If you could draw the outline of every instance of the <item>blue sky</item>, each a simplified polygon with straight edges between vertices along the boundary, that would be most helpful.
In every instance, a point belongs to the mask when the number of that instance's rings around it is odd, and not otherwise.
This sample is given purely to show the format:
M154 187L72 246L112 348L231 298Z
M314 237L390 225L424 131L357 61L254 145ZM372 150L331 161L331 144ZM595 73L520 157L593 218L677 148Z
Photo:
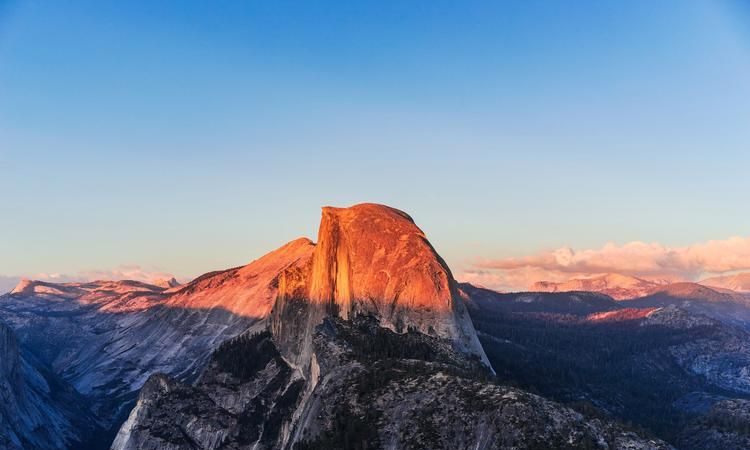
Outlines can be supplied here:
M246 262L300 235L315 237L321 204L346 205L366 201L386 203L410 213L457 272L480 259L516 258L557 248L598 249L607 243L656 242L668 248L749 235L747 197L750 187L750 7L739 1L718 1L300 2L0 2L0 275L69 274L135 264L185 277Z

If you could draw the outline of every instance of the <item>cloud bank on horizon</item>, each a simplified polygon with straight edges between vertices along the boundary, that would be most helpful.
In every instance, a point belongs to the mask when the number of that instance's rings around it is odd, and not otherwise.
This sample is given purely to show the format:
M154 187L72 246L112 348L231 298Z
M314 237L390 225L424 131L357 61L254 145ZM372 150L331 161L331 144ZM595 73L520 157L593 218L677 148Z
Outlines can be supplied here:
M469 269L457 274L459 280L499 290L515 291L528 290L537 281L563 282L576 278L582 278L611 273L628 275L650 280L675 281L687 280L696 281L701 277L731 273L750 269L750 237L731 237L724 240L713 240L682 247L671 247L658 243L649 243L634 241L619 245L610 242L597 249L575 249L567 247L544 251L529 256L479 260ZM175 277L172 273L161 270L149 270L138 265L122 265L113 269L80 271L75 274L42 273L26 276L0 276L0 293L8 292L23 278L52 282L84 282L98 280L133 280L151 283Z
M714 240L681 247L670 247L657 243L635 241L620 245L609 243L600 248L579 250L567 246L522 257L483 260L475 263L473 267L459 276L461 280L501 290L525 290L538 281L564 282L574 278L582 278L611 273L616 273L654 280L689 280L694 281L703 276L730 273L750 269L750 237L731 237L724 240Z
M42 273L26 276L6 276L0 275L0 294L10 291L23 279L30 279L55 283L78 282L86 282L98 280L131 280L152 283L173 278L175 276L169 272L158 270L149 270L137 265L122 265L113 269L105 270L87 270L78 272L74 274L48 273Z

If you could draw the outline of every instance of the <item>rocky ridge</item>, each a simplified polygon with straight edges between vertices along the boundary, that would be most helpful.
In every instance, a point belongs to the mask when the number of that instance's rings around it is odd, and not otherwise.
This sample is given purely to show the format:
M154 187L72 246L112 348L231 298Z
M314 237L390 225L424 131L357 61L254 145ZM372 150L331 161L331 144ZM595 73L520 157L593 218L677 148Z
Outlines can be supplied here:
M280 277L278 298L270 319L270 326L283 354L296 365L307 370L311 359L311 337L315 328L325 316L332 314L346 319L358 315L371 315L378 318L380 325L399 332L411 329L451 341L456 349L475 355L488 364L459 293L458 286L446 264L430 244L423 233L406 213L383 205L361 204L348 208L324 207L317 242L310 264L288 268Z
M97 423L106 429L114 428L113 435L125 419L136 399L138 391L152 373L163 372L180 380L194 381L205 366L211 351L224 341L243 332L269 315L276 294L279 274L288 267L308 261L314 247L308 239L298 239L242 267L207 274L187 284L168 289L135 281L109 281L57 284L26 280L10 293L0 297L0 317L12 326L19 339L38 362L61 382L69 385L89 402Z

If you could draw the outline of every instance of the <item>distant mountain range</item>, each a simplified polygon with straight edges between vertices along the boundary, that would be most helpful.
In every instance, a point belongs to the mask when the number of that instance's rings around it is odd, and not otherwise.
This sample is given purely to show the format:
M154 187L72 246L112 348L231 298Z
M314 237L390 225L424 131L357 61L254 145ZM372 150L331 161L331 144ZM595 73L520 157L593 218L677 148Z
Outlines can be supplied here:
M731 290L737 292L750 293L750 273L740 273L738 274L714 277L705 279L699 282L700 284L711 287Z
M587 278L578 278L563 282L557 282L539 281L532 285L530 291L549 292L562 292L583 291L600 292L618 300L635 298L648 295L666 283L651 281L631 276L611 273Z
M672 285L698 285L708 287L716 291L742 294L750 292L750 273L746 273L708 278L696 283L684 282L676 282L668 280L649 280L632 276L614 273L600 275L582 278L576 278L563 282L538 281L530 287L530 291L547 292L562 292L585 291L598 292L606 294L617 300L625 300L637 298L649 295L665 289L672 289L667 286Z

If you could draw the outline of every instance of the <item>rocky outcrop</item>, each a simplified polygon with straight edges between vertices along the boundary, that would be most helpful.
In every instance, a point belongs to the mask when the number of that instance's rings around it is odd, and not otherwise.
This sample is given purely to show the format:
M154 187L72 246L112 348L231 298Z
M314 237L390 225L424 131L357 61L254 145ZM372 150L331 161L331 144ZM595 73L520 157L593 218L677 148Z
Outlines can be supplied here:
M113 450L276 449L306 450L344 448L371 449L502 449L567 448L626 449L669 449L668 445L654 439L647 439L604 420L592 419L534 395L487 381L488 372L480 363L455 350L449 342L414 331L400 334L379 326L377 318L360 315L347 321L337 318L327 318L316 328L313 338L314 376L306 381L296 378L292 369L284 364L268 335L251 336L243 345L234 340L217 351L209 368L195 387L186 386L162 377L152 377L113 446ZM241 359L248 361L234 366L225 362Z
M383 205L361 204L347 208L324 207L314 252L309 265L287 269L280 280L279 298L271 319L272 331L282 345L282 352L297 364L307 367L310 361L310 339L314 329L326 315L333 314L345 319L363 314L377 317L380 325L401 333L410 329L451 341L458 350L473 354L488 364L449 268L430 244L425 235L406 213Z
M168 307L199 310L220 308L236 316L255 319L262 319L268 316L277 296L279 275L284 271L307 264L315 248L314 244L307 238L300 238L288 243L245 266L204 275L183 286L171 290L164 303Z
M720 449L725 450L745 450L750 448L750 400L744 399L731 399L711 397L707 403L706 409L701 416L693 420L679 433L678 440L680 448L687 450Z
M269 332L253 335L247 334L226 342L213 355L209 366L195 386L188 385L161 374L151 376L141 391L136 405L115 439L112 448L116 450L138 450L227 449L252 448L255 444L261 448L276 448L282 440L283 424L289 420L294 407L298 402L303 382L282 358L271 341Z

